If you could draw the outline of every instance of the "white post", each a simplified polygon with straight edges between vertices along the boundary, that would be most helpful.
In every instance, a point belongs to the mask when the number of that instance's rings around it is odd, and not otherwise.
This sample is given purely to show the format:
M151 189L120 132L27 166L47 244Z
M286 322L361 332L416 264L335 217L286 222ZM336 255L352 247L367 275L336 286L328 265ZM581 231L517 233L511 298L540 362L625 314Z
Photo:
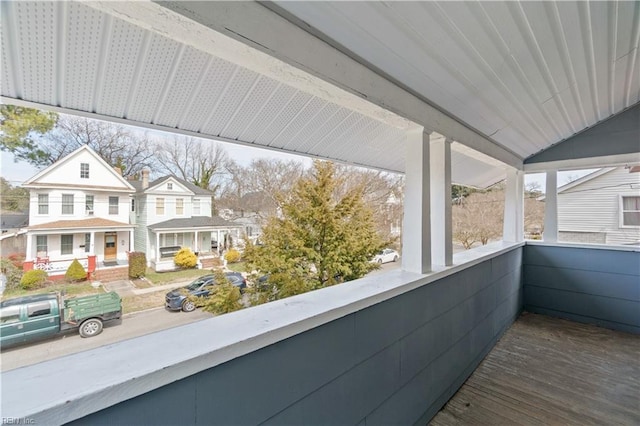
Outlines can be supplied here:
M90 253L94 255L98 255L97 254L95 250L95 231L91 231L93 232L90 232ZM104 256L104 253L103 254Z
M198 250L199 244L198 235L198 231L193 231L195 232L194 239L194 252L199 252L199 248Z
M523 227L524 229L524 174L522 171L509 168L507 174L505 196L504 219L503 240L509 242L518 242L523 241L524 237Z
M159 253L160 255L159 247L160 249L160 232L156 233L156 237L155 256L155 261L157 264L160 260Z
M135 250L134 237L134 231L133 229L129 231L129 252L131 252Z
M544 221L543 240L546 242L558 242L558 217L557 194L557 170L547 170L546 175L545 206Z
M431 245L433 265L442 266L449 266L453 264L452 225L451 186L451 139L439 138L431 141L430 146L430 175L431 183L430 187L431 213L431 230L432 238Z
M33 250L33 239L36 238L34 235L27 233L26 238L26 253L25 260L32 260L35 258Z
M402 267L405 271L423 274L431 270L431 255L430 204L429 150L430 134L422 129L408 131L407 137L406 164L405 171L406 175L402 243Z

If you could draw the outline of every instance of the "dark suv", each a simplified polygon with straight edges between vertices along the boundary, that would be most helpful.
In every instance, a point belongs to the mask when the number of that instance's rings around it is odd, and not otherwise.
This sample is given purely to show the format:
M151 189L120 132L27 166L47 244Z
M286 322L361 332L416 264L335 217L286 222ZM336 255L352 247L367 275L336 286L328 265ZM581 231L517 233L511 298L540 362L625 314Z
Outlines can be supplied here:
M165 305L166 309L174 311L181 310L185 312L192 312L196 307L194 303L188 299L188 295L203 297L209 295L210 291L210 286L215 285L214 281L215 279L213 274L209 274L198 278L188 285L184 287L171 291L166 294ZM242 293L247 286L246 280L239 272L226 272L225 274L229 282L240 289Z

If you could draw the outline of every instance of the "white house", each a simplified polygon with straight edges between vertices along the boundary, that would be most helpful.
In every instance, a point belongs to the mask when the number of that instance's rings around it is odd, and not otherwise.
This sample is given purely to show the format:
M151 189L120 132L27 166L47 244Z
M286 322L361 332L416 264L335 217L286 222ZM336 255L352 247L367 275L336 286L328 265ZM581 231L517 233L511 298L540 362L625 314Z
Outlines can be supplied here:
M29 224L26 237L26 260L35 262L36 266L51 271L64 271L73 259L78 259L85 263L89 255L95 255L99 265L127 264L127 252L131 250L134 226L129 223L129 212L130 196L136 189L86 144L67 156L46 168L25 182L22 186L30 190Z
M240 236L241 227L212 214L212 199L213 193L175 176L164 176L149 183L149 172L145 169L142 174L142 180L130 182L137 190L131 202L130 222L136 224L135 249L146 253L148 265L158 271L174 269L173 257L181 247L187 247L199 254L201 260L209 254L218 254L224 244L228 244L230 239L236 241Z
M620 245L640 243L640 174L636 168L630 167L614 167L601 169L585 176L559 188L557 197L558 213L558 237L560 241L584 243L592 243Z

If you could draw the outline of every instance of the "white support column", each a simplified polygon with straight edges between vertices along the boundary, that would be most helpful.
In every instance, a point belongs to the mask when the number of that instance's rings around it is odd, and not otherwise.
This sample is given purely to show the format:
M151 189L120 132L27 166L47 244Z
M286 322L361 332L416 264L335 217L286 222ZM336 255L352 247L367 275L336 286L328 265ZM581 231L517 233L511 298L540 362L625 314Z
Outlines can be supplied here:
M193 231L195 232L194 239L194 252L199 252L199 248L198 231Z
M524 174L522 171L510 168L507 173L505 196L504 219L503 240L510 242L518 242L523 241L524 237Z
M36 238L34 235L27 233L26 236L26 253L25 260L32 260L35 258L33 250L33 239Z
M90 232L90 248L89 252L94 255L98 255L96 254L95 245L95 231L91 231L93 232ZM103 254L104 256L104 253Z
M155 254L155 261L156 263L160 261L160 256L159 258L160 250L159 252L160 244L160 232L156 233L156 237Z
M134 231L133 229L129 231L129 252L131 252L135 251L134 235Z
M405 169L406 183L405 189L402 243L402 267L405 271L423 274L431 270L430 190L429 162L430 146L430 134L422 129L408 131L407 138L406 165Z
M558 242L558 218L557 195L557 170L547 170L546 175L545 206L544 221L543 240L546 242Z
M452 227L451 184L451 139L440 138L430 142L430 165L431 235L432 262L434 266L449 266L453 264Z

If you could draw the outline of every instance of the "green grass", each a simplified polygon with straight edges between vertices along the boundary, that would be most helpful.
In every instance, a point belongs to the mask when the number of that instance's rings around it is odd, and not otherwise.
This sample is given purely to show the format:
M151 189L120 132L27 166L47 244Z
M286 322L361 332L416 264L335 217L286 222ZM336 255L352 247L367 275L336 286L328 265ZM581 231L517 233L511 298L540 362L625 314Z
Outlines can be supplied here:
M237 262L235 263L229 263L227 264L227 268L235 272L247 272L246 269L246 263L244 262Z
M7 289L3 294L3 299L18 297L29 295L39 294L53 292L64 292L66 296L74 296L91 294L102 293L104 290L100 288L95 289L91 286L89 281L86 281L78 283L65 283L67 282L54 283L41 288L31 290L17 289Z
M147 269L145 278L154 285L162 285L181 281L190 280L201 276L211 272L209 269L191 269L166 272L155 272L151 269Z

